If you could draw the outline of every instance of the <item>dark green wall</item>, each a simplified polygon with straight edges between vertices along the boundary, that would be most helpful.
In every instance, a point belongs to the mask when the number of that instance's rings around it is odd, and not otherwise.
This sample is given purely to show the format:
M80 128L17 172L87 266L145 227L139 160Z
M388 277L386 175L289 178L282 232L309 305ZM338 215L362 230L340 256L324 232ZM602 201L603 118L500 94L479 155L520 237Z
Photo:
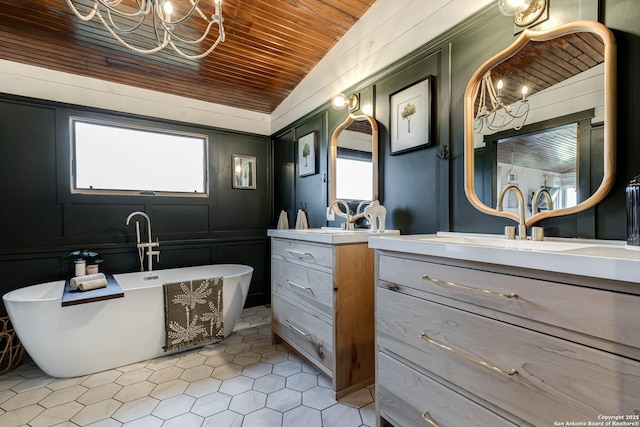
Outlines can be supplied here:
M253 266L255 270L246 306L270 302L269 243L265 233L271 221L272 199L271 144L267 137L238 133L200 126L182 124L5 95L0 95L0 185L2 206L0 219L0 294L32 284L62 279L69 276L71 266L60 261L70 250L88 248L98 251L104 258L103 271L115 273L139 270L139 263L135 245L135 227L124 225L128 214L139 209L151 217L153 237L160 240L160 261L153 267L159 269L215 263L240 263ZM206 134L209 139L210 198L139 196L103 196L70 194L69 116L89 117L148 127ZM257 190L232 189L232 154L252 155L257 157Z
M380 199L387 209L387 227L400 229L403 234L432 233L442 230L465 232L502 233L503 226L513 224L510 220L483 214L470 205L464 192L464 166L463 97L468 81L476 69L515 40L512 18L499 15L496 5L491 5L436 39L425 42L424 46L354 87L344 89L345 93L367 93L375 107L374 115L379 124L380 174ZM618 46L617 155L617 178L611 193L596 207L578 214L545 220L538 224L544 227L548 236L626 240L626 216L624 190L627 182L640 171L640 134L633 102L640 94L640 84L637 78L640 73L640 3L636 0L552 0L549 15L560 24L582 19L598 20L613 30ZM434 76L436 146L394 156L389 155L389 94L428 75ZM279 132L275 142L288 144L280 135L286 135L294 128L310 122L320 113L329 116L327 137L320 144L326 146L334 129L346 116L347 112L334 110L326 105ZM591 172L591 179L596 180L602 170L594 167ZM275 185L281 192L286 184L276 177ZM438 157L446 145L449 154L446 160ZM326 156L320 160L328 163Z
M273 137L274 167L274 219L271 227L276 227L279 214L283 209L287 212L290 228L294 228L296 221L298 210L303 209L307 217L309 227L316 228L326 225L326 212L328 188L327 141L330 137L327 132L328 112L324 111L309 116L299 123L288 128ZM316 174L300 176L297 165L298 151L297 143L299 139L310 133L315 133Z

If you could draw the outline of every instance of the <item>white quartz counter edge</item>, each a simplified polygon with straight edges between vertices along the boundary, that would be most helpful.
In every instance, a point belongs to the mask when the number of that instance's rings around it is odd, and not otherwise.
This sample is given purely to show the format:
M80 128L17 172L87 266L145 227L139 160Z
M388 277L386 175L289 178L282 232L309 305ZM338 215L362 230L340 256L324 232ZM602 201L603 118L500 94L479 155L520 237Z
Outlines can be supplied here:
M525 250L521 249L489 247L441 242L420 240L426 238L432 238L437 235L404 235L400 236L372 237L369 240L369 247L376 249L473 261L533 269L630 282L640 283L640 252L625 249L624 242L605 241L604 243L594 240L595 246L585 249L576 249L561 251ZM572 239L558 239L556 240L576 241Z
M369 231L350 231L324 232L320 229L312 229L308 230L300 229L269 229L266 234L271 237L291 239L318 243L339 244L358 243L367 242L371 236L390 235L399 235L399 230L387 230L381 233Z

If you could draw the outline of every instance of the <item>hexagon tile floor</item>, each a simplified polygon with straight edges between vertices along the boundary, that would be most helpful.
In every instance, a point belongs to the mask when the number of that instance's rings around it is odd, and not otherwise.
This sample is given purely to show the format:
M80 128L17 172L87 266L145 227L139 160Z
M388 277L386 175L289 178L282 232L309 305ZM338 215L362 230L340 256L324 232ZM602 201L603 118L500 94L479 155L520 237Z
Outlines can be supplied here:
M330 380L298 357L283 344L274 346L269 343L270 329L270 309L265 306L244 309L233 334L220 343L83 377L64 379L57 379L47 376L33 362L25 362L12 372L0 377L0 427L24 426L39 427L51 426L140 427L174 426L179 427L346 427L375 426L374 386L363 388L337 401L330 396Z

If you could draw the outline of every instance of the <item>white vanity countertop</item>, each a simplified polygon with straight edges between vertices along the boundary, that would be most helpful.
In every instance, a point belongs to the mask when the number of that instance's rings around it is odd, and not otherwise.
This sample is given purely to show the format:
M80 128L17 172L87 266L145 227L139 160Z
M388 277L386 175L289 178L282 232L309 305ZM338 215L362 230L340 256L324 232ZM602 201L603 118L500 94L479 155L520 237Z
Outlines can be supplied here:
M381 236L369 238L369 247L377 249L481 262L600 278L640 283L640 251L626 249L624 241L548 238L542 242L505 240L503 236L466 233L441 232L437 234L425 235Z
M346 231L338 228L324 227L313 229L271 229L267 230L267 235L271 237L291 239L319 243L337 244L358 243L367 242L370 236L389 236L394 235L399 236L399 230L386 230L383 232L373 232L367 229L358 229L354 231Z

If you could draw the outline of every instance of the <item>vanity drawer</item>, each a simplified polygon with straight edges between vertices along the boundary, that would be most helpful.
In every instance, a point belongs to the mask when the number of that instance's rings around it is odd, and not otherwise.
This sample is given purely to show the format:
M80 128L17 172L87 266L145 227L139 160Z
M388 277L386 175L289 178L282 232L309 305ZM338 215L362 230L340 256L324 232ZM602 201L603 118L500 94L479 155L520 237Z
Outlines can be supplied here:
M481 427L506 427L515 425L501 417L408 366L392 358L384 353L378 352L378 381L376 386L377 396L376 404L379 408L381 416L398 427L423 427L431 425L426 419L430 419L439 426L444 427L474 426Z
M534 425L550 425L559 420L598 420L598 414L633 414L640 410L640 363L638 362L477 315L390 290L377 288L377 343L383 349L388 348L401 357L427 369L435 374Z
M331 246L311 244L304 242L292 240L272 238L272 256L278 256L287 259L294 260L326 267L333 268L333 249Z
M379 276L381 280L448 297L491 309L608 340L615 336L615 341L640 349L640 328L638 328L638 308L640 304L639 296L515 276L384 255L380 255ZM516 298L507 298L507 296L515 293Z
M279 259L274 258L272 262L272 282L273 290L292 299L305 305L310 306L331 318L333 315L333 275L322 271L292 263Z
M332 326L319 315L312 311L298 307L295 303L278 294L272 294L272 325L273 331L311 361L326 374L331 377L334 363Z

